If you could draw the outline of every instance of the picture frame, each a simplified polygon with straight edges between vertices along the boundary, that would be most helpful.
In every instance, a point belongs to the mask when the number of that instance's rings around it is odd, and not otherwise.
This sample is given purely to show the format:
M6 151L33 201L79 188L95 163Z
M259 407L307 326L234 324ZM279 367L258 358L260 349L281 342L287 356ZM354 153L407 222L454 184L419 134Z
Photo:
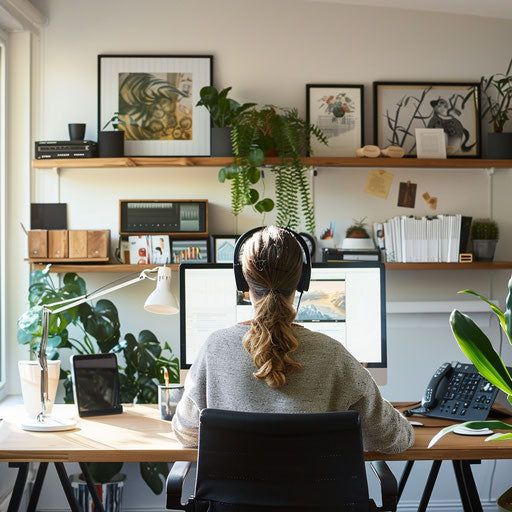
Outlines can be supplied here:
M235 244L239 237L239 235L227 234L229 235L211 235L211 247L210 252L212 259L212 263L233 263L234 252Z
M321 129L328 140L327 146L320 142L313 136L310 140L310 154L314 156L355 157L355 150L364 145L364 85L360 84L306 84L306 121L317 126Z
M208 238L203 238L199 239L171 239L171 260L173 264L187 263L190 264L198 264L210 262L210 250L208 240Z
M203 107L197 107L201 88L212 84L213 76L213 55L121 55L103 54L98 56L98 131L102 130L115 114L119 118L116 122L125 133L124 153L128 156L167 156L171 157L186 156L210 156L211 125L209 112Z
M446 136L445 131L441 128L415 128L416 151L418 159L446 159Z
M374 144L382 148L392 145L402 146L407 157L416 156L415 128L443 128L447 135L446 148L448 158L481 158L480 84L476 82L373 82L374 106Z

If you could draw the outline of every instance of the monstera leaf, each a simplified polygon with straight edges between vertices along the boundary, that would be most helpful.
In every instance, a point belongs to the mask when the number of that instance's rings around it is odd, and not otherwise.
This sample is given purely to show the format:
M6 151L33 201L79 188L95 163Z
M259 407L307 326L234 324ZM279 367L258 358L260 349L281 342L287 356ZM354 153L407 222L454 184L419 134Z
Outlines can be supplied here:
M87 334L88 334L96 339L98 346L102 353L108 352L118 343L120 336L120 325L117 308L110 300L100 300L94 305L84 303L79 306L79 317Z
M156 495L160 494L163 490L163 484L168 476L169 470L168 464L164 462L156 463L151 463L145 462L140 464L140 471L142 477L146 483Z

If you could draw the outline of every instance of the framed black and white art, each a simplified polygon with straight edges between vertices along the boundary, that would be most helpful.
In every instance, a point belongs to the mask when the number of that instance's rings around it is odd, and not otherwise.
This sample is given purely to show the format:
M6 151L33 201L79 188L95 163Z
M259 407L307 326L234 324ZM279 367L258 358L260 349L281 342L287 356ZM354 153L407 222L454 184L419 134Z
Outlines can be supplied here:
M233 263L234 253L236 242L240 235L211 235L211 251L212 259L214 263Z
M444 130L446 141L446 152L448 157L481 157L480 110L480 92L478 83L462 83L396 82L374 82L374 143L382 148L392 145L401 146L407 156L416 156L415 128L440 128Z
M210 117L206 108L196 106L201 88L212 84L213 56L128 55L98 55L98 130L102 130L113 116L118 116L118 128L125 131L125 155L130 156L210 156Z
M306 84L306 118L307 122L318 126L327 138L328 144L324 145L314 137L311 137L310 154L314 156L355 157L355 150L363 146L364 130L364 85L324 84Z

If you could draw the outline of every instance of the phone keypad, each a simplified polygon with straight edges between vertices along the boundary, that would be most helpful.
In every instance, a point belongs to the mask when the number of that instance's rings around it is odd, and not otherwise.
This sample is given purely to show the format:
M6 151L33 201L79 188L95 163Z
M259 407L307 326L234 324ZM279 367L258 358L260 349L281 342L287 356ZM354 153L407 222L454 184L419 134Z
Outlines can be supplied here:
M457 363L452 374L440 403L428 415L444 418L457 419L466 421L475 420L482 420L486 418L496 397L498 390L478 373L473 365Z

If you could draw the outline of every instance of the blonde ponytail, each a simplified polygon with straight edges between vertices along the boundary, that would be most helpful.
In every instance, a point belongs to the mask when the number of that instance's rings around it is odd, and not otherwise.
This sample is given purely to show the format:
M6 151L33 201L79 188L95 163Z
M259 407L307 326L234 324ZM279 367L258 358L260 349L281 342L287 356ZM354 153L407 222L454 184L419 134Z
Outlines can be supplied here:
M243 272L249 286L254 304L255 314L249 330L244 339L244 346L251 356L257 369L254 376L273 388L278 388L286 384L286 376L290 372L302 366L291 357L292 352L296 350L299 344L292 326L296 314L291 301L302 271L303 258L301 248L291 234L284 230L271 226L255 234L244 246L241 259Z

